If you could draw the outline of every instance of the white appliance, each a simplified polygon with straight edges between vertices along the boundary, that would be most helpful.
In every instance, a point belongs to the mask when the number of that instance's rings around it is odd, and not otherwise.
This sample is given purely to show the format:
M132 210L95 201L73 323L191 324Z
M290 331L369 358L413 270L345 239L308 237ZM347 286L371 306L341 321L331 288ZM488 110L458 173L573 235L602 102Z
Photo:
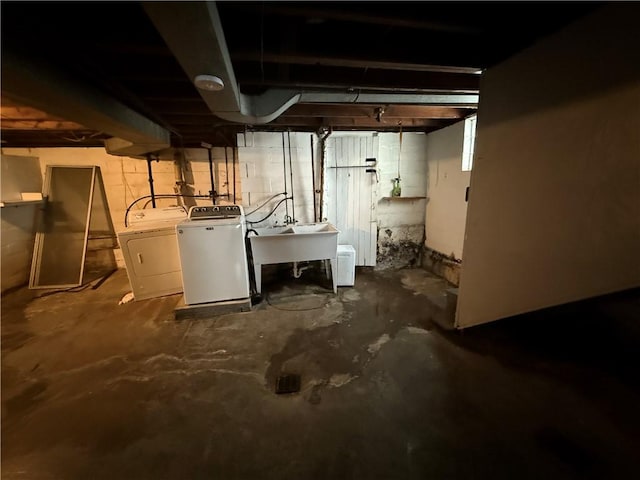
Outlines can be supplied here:
M130 211L127 216L127 223L129 227L133 227L137 225L148 224L152 222L173 222L174 224L187 218L187 211L185 207L179 206L175 206L171 207L154 208Z
M355 282L355 263L356 255L355 248L351 245L337 245L337 286L354 286Z
M250 297L248 266L245 244L246 227L243 209L238 205L229 205L225 206L208 206L190 207L188 219L176 224L178 247L182 272L184 303L188 305L245 299Z
M129 214L128 219L129 226L117 234L131 288L135 301L174 294L182 292L182 282L180 264L175 231L175 224L187 218L187 213L183 207L168 207L142 210Z

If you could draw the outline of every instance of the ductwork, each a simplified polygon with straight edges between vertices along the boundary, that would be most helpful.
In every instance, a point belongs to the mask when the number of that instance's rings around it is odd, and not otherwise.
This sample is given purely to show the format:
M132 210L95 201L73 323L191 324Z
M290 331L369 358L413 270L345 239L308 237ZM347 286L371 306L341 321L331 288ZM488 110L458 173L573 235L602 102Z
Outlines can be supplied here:
M36 62L3 49L2 56L2 94L16 101L81 124L86 127L115 136L104 143L107 152L114 155L141 155L170 147L170 135L169 131L99 91L40 61Z
M479 95L397 94L369 94L303 91L284 89L271 89L260 95L247 95L240 92L235 76L226 43L220 18L214 1L206 2L143 2L144 9L191 80L200 75L213 75L219 77L225 85L223 89L218 91L199 90L200 94L213 114L225 120L252 125L266 124L278 117L290 107L298 102L311 103L387 103L466 107L477 106Z

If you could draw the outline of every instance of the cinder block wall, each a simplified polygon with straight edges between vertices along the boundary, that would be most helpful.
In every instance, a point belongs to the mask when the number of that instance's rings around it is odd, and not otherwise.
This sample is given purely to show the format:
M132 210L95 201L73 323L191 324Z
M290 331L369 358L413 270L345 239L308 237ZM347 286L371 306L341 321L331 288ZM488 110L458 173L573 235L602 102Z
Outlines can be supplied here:
M1 217L0 239L1 247L0 263L1 267L1 277L0 284L3 292L7 290L24 284L28 282L35 235L34 224L36 213L38 206L34 204L12 204L8 202L22 200L22 192L40 192L42 184L39 162L36 157L12 156L2 153L1 160L1 198L5 205L0 211Z
M378 268L394 268L419 265L425 231L425 211L427 188L427 180L426 135L421 133L405 132L402 136L402 146L399 133L379 133L379 144L378 169L379 174L378 203ZM392 180L399 175L401 179L401 198L392 198L391 193L393 185Z
M136 199L150 194L147 162L143 159L109 155L104 148L45 148L23 149L3 149L4 154L39 157L43 178L48 165L96 165L100 167L105 186L110 211L116 232L124 228L124 213L129 204ZM185 159L185 180L194 194L208 195L210 188L208 156L207 149L187 149L183 151ZM174 151L166 151L160 157L160 161L152 163L155 194L175 194L176 177L174 161ZM233 182L232 157L232 149L228 148L229 181L225 171L225 148L212 148L215 175L214 179L218 193L226 193L226 181ZM238 165L236 163L236 194L238 201L242 199ZM176 197L167 199L157 199L157 206L177 205ZM151 208L150 201L144 200L137 203L132 209ZM199 205L211 204L207 198L196 200ZM220 204L228 201L224 198L219 198ZM233 192L232 183L229 191Z
M1 218L1 287L3 292L11 288L26 284L29 277L34 241L34 222L37 205L27 205L18 207L2 207Z
M418 264L424 238L424 233L427 175L426 148L426 135L419 133L403 133L401 153L399 133L380 133L377 166L379 174L378 197L378 262L380 268L397 267ZM320 176L320 161L321 153L317 136L306 132L284 133L284 152L283 147L283 134L279 132L251 132L238 135L238 145L245 211L249 212L274 195L284 191L286 174L287 192L291 193L289 154L289 138L291 142L291 163L293 174L293 185L295 217L301 223L313 221L313 192L311 146L310 135L314 138L314 164L316 179L316 189L321 189ZM392 186L391 179L398 175L398 158L400 162L400 173L402 180L402 199L390 199ZM286 212L284 202L268 220L255 226L264 226L284 223ZM248 218L255 221L263 218L284 196L280 195ZM341 135L354 135L373 134L372 132L340 132ZM288 203L289 215L293 214L290 202Z
M256 227L284 224L287 213L299 223L309 223L314 221L313 208L313 186L311 144L311 140L313 136L316 180L318 182L319 149L317 135L306 132L246 132L237 136L240 175L244 195L241 200L247 214L267 202L264 206L248 216L248 221L257 221L267 216L286 195L277 195L286 191L289 196L293 195L294 199L280 204L272 215L263 222L255 224ZM319 182L316 188L320 188Z
M41 174L43 179L48 165L74 165L83 166L96 165L100 167L104 183L111 218L116 232L125 228L124 219L126 209L136 199L150 194L147 161L143 159L109 155L102 147L86 148L20 148L2 149L3 155L11 155L27 157L35 157L39 159ZM211 188L207 149L185 149L177 152L184 156L183 176L187 184L187 190L193 194L208 195ZM233 203L233 150L229 147L225 158L225 148L212 148L212 157L214 168L214 179L216 190L219 194L226 194L229 188L230 198L219 197L219 203ZM176 192L176 168L173 161L176 151L168 150L160 155L160 160L152 163L155 194L171 194ZM238 163L236 161L235 170L236 202L242 203L241 182ZM18 255L3 247L1 263L8 265L18 260ZM157 207L179 205L180 201L175 197L157 199ZM16 233L5 220L3 211L3 238L7 234L7 239L13 238ZM144 199L133 205L132 210L152 207L150 199ZM187 205L197 204L202 205L212 204L208 198L184 200ZM118 266L124 268L124 263L118 248L115 253ZM31 252L33 243L29 245L24 244L24 239L19 239L20 248ZM17 248L12 239L14 249ZM33 235L32 228L29 234Z

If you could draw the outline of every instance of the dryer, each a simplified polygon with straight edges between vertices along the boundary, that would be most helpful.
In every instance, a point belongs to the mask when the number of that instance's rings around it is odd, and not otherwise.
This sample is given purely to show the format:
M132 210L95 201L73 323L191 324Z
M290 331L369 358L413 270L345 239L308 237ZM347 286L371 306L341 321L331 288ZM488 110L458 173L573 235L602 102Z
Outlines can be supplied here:
M123 255L130 284L135 300L140 300L164 296L182 292L182 277L175 230L175 225L187 217L185 209L181 207L148 209L137 211L128 217L129 226L118 233L118 239Z

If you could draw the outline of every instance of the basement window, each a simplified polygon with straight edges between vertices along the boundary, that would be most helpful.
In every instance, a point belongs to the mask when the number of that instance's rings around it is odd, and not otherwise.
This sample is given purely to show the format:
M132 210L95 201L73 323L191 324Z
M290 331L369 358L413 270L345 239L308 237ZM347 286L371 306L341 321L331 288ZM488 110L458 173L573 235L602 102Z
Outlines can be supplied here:
M475 143L477 114L465 119L463 142L462 165L462 171L471 171L473 164L473 158Z

